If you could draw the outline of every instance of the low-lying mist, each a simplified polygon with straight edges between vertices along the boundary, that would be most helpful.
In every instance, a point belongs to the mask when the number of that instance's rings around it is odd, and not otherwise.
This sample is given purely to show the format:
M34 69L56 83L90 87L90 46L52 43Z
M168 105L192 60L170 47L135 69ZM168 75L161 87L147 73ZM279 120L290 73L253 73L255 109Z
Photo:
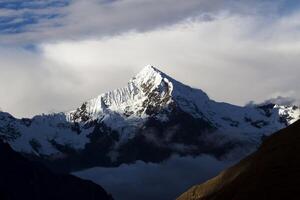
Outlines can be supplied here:
M81 178L91 180L104 187L107 191L111 193L116 200L131 200L135 199L152 200L169 200L174 199L193 185L201 183L214 176L227 167L233 164L233 161L220 161L208 155L204 155L196 158L190 157L182 157L174 156L170 159L159 164L147 163L140 161L130 165L125 164L115 168L107 168L97 167L74 173L74 175L81 177Z

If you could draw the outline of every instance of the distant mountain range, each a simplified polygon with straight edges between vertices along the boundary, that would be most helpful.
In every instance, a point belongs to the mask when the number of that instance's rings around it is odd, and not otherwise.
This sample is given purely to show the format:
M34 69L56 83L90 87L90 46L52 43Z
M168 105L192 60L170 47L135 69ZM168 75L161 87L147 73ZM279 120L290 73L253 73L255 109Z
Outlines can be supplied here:
M36 116L30 119L18 119L7 113L0 112L0 138L9 143L13 149L34 160L38 160L58 171L71 171L96 166L117 166L123 163L132 163L138 160L149 162L160 162L168 158L174 153L182 156L191 155L209 154L219 159L229 159L233 157L239 157L247 154L257 147L265 137L291 124L300 119L300 110L298 106L277 104L273 102L242 107L211 100L206 93L199 89L192 88L177 81L152 66L147 66L128 82L127 86L102 94L95 98L85 102L76 109L70 112Z
M104 191L104 189L90 181L85 181L71 175L56 174L50 171L43 166L37 163L31 162L12 150L9 145L0 141L0 200L18 200L22 199L39 200L58 200L62 199L83 200L112 200L112 197Z
M232 167L224 171L214 178L202 184L193 187L179 197L177 200L223 200L227 199L234 200L251 200L255 199L262 200L280 200L285 199L294 200L299 199L300 171L300 161L299 157L300 151L300 120L289 127L274 134L264 141L261 147L254 153L244 159Z

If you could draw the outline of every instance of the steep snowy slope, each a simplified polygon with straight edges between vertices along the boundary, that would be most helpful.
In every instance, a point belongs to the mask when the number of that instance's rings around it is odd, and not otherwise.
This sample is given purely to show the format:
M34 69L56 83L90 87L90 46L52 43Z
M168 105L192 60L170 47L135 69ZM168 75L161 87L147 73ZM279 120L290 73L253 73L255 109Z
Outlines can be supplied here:
M252 106L241 107L213 101L203 91L189 87L175 80L152 66L147 66L142 71L129 81L126 87L102 94L95 98L84 103L78 108L71 112L37 116L31 119L17 119L6 113L0 113L0 136L9 142L15 150L48 161L62 163L67 160L71 167L84 163L88 166L101 165L116 165L133 162L139 160L158 162L167 158L174 153L182 155L197 155L203 153L210 154L219 158L227 158L231 152L239 148L242 154L259 145L263 137L285 127L300 118L300 109L292 105L278 105L271 103Z

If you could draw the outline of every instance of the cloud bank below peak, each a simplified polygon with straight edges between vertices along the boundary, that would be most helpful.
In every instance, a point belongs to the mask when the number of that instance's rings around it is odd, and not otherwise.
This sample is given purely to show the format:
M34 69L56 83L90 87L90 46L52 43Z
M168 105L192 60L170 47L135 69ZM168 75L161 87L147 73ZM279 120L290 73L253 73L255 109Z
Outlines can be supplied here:
M122 165L116 168L102 168L98 167L89 169L82 171L72 173L81 178L89 180L102 185L108 192L112 193L113 197L120 200L124 200L139 199L150 200L154 199L159 200L170 200L176 198L188 188L194 185L207 180L217 174L226 167L230 166L234 162L223 162L206 155L194 158L174 156L168 160L159 164L149 163L148 164L140 161L130 165Z

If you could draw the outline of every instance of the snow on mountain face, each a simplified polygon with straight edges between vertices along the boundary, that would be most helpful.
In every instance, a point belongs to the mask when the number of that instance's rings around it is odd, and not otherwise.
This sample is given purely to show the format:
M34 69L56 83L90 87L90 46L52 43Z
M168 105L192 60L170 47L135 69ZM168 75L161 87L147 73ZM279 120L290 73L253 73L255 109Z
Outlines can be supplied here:
M159 161L168 157L173 153L178 153L182 155L206 153L219 156L236 147L243 147L245 142L257 145L260 143L262 136L270 134L285 127L300 118L300 110L297 106L279 105L271 103L242 107L216 102L210 99L203 91L189 87L175 80L152 66L148 66L129 81L126 87L102 94L95 98L84 103L76 110L64 113L37 116L31 119L16 119L5 113L0 113L0 136L9 142L15 150L36 155L40 157L49 156L61 159L79 154L94 165L107 164L111 162L121 163L126 162L133 162L138 159L148 161Z
M66 121L66 117L63 113L51 115L46 115L36 116L31 119L16 119L10 115L6 113L0 113L0 138L10 143L13 149L20 152L37 154L48 155L54 155L60 152L55 148L55 144L59 144L70 145L77 149L82 149L89 140L86 136L85 132L82 134L77 135L73 130L73 126Z
M106 124L119 131L124 126L128 126L129 122L137 126L142 124L146 118L154 114L159 120L168 121L167 113L170 113L170 107L177 106L184 111L197 118L204 118L215 126L232 131L241 132L241 128L245 132L257 132L259 128L266 128L260 132L267 134L271 133L288 125L296 121L300 115L298 107L271 104L268 111L263 105L256 107L241 107L223 103L214 102L202 91L182 84L156 69L152 66L146 66L139 74L129 81L127 87L115 90L101 95L96 98L84 103L80 108L67 114L70 122L85 122L89 120L103 119ZM126 123L122 123L126 119Z
M204 102L209 100L208 96L203 91L193 89L178 82L151 66L147 66L142 71L129 81L127 87L121 88L101 95L96 98L84 103L80 109L68 113L70 121L74 121L78 122L85 121L92 119L98 119L104 116L105 114L113 112L119 113L127 118L146 118L151 113L156 111L158 112L162 109L173 103L175 100L181 103L185 109L189 109L194 112L195 107L189 108L189 104L188 99L195 100L197 99L197 103Z
M199 90L193 89L178 82L167 75L161 72L152 66L146 66L144 69L129 81L127 86L107 93L101 94L96 98L86 102L79 108L77 110L66 113L70 122L86 122L90 120L97 120L101 119L105 124L118 131L123 130L130 125L138 127L142 125L148 117L155 114L157 118L162 121L167 120L167 114L170 113L170 106L176 103L184 110L192 114L196 117L201 117L201 113L197 112L197 106L202 106L208 102L209 98L205 93ZM199 105L195 106L195 101ZM128 132L132 132L131 128Z

